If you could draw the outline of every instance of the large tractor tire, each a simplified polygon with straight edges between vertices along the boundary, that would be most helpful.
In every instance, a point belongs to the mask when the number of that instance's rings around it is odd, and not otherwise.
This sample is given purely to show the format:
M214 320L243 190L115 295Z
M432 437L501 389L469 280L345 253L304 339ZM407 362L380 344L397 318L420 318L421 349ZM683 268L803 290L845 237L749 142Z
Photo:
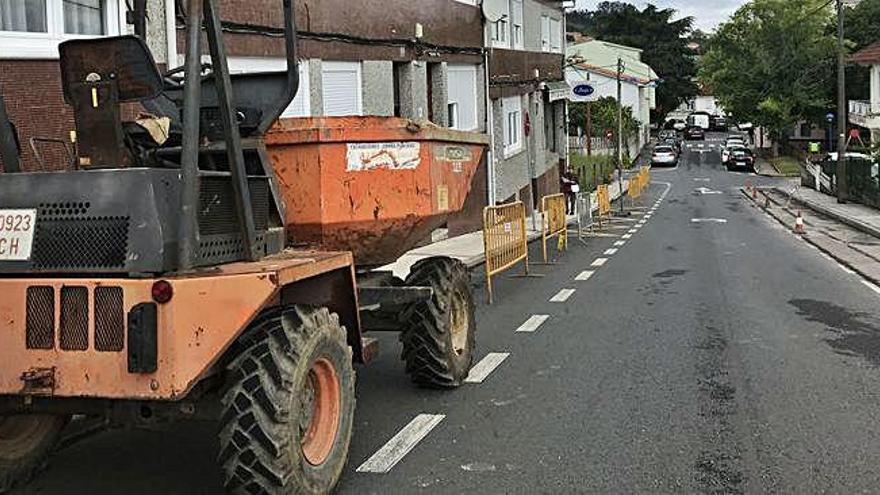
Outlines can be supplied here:
M228 492L246 494L324 494L331 491L340 477L348 455L355 404L354 387L355 381L351 349L346 342L346 334L337 317L326 309L293 306L264 313L246 331L237 354L227 367L228 375L222 402L224 410L221 421L219 459L225 474L224 484Z
M453 388L459 386L467 376L473 362L476 326L474 301L470 285L470 276L466 266L459 261L450 258L436 257L419 261L412 268L405 285L409 286L430 287L434 290L431 299L408 306L403 312L404 327L400 337L403 345L402 358L406 364L406 370L413 382L421 386L436 388Z
M17 485L26 483L34 474L46 465L49 455L55 446L68 419L66 416L54 415L22 414L21 415L0 416L0 493L6 493Z

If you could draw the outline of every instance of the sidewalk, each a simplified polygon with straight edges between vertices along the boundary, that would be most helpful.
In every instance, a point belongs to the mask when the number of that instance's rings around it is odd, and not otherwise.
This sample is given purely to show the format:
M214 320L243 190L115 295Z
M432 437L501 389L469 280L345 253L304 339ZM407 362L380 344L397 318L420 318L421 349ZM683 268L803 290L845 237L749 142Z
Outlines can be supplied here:
M391 270L398 277L405 278L413 264L422 259L437 256L448 256L460 260L470 268L476 267L485 261L482 230L438 242L409 251L393 263L379 268L383 270ZM533 223L533 218L530 214L527 218L527 237L530 242L541 237L541 219L539 214L537 225ZM621 197L618 181L614 181L608 188L613 201ZM628 191L629 180L623 179L623 192ZM596 194L594 191L591 196L591 205L597 205ZM576 217L572 215L567 218L570 224L576 222ZM593 206L593 212L597 212L598 206Z
M775 187L774 190L804 204L813 210L837 220L851 227L876 237L880 238L880 210L859 204L854 203L838 204L836 198L804 187L798 187L793 192L780 187Z
M772 177L783 177L769 161L761 157L757 157L755 161L755 170L756 174L763 176Z

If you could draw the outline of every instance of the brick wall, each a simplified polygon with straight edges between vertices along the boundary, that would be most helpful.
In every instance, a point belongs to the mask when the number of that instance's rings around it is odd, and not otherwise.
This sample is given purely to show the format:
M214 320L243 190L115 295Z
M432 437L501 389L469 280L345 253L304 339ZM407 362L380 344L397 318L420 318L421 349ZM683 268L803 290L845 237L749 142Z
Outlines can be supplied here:
M22 169L26 171L53 170L65 168L68 162L62 147L58 145L42 145L40 150L45 162L45 166L40 166L28 144L31 137L41 137L61 139L69 142L69 132L74 129L72 109L64 103L61 88L60 72L58 61L46 60L0 60L0 86L10 118L16 127L22 148Z

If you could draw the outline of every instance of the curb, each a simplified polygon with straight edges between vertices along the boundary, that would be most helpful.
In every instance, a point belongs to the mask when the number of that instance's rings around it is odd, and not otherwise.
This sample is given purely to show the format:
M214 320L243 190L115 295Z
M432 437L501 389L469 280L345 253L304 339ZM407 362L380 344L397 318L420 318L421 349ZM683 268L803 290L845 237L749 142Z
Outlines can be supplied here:
M822 206L811 203L799 197L791 196L791 198L803 204L814 211L833 218L851 227L876 237L880 238L880 229L860 221L842 215ZM773 190L788 197L787 192L778 187L773 187Z
M880 285L880 278L870 275L866 273L850 262L842 258L812 239L808 234L794 235L817 249L822 253L830 257L840 264L857 274L864 279L876 285ZM774 214L760 204L749 195L745 188L740 188L741 193L751 202L760 209L787 229L791 226L786 223L783 219ZM781 208L780 204L772 199L770 199L771 202Z

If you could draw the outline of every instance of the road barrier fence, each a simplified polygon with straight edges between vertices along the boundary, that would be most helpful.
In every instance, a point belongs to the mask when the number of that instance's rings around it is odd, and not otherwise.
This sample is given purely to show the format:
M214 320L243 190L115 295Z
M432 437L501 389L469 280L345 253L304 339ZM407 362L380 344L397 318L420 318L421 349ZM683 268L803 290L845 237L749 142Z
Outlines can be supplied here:
M548 254L547 245L548 241L554 238L558 238L558 250L566 250L568 242L568 233L566 211L566 198L565 194L560 193L542 197L541 201L542 215L543 222L542 229L542 243L544 263L548 263Z
M525 274L529 275L528 246L525 205L520 201L512 203L485 207L483 215L483 231L487 285L487 295L489 304L493 303L493 294L492 277L511 268L520 262L524 263ZM563 219L564 217L564 198L563 200Z
M585 242L587 236L587 232L592 229L594 222L592 212L591 193L587 192L579 192L576 197L577 237L581 242Z

